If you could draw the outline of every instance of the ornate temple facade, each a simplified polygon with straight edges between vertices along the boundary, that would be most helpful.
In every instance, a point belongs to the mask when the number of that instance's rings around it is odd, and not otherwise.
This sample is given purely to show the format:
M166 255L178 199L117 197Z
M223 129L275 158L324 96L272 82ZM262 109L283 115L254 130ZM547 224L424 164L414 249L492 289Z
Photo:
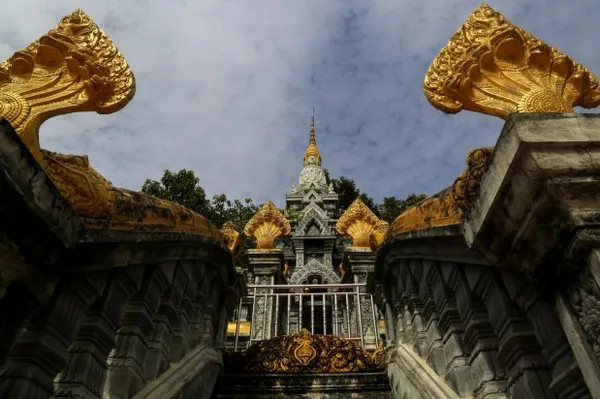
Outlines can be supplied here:
M332 284L341 282L341 277L336 267L341 263L341 252L342 246L335 228L338 214L338 197L333 188L332 184L327 182L327 178L321 164L322 158L316 143L314 113L311 119L309 143L303 159L303 168L300 173L298 185L292 185L290 191L286 196L286 213L288 217L296 216L296 222L290 239L281 246L285 253L285 261L288 266L289 284L312 284L327 283Z
M347 398L484 399L518 398L600 399L600 115L572 113L575 107L593 108L600 105L600 83L592 72L505 18L485 4L472 13L430 65L423 82L424 95L433 106L449 114L468 110L506 119L495 146L469 151L465 169L451 185L401 213L389 226L358 199L339 215L336 194L328 184L315 138L314 116L298 185L289 190L284 211L267 201L245 226L244 234L255 239L256 247L248 250L248 269L233 266L241 235L230 222L219 228L202 215L170 201L115 187L91 166L86 155L59 154L40 148L39 127L47 118L76 111L115 112L125 106L135 93L134 74L112 40L80 9L66 16L54 28L0 65L0 398Z
M322 166L322 157L316 142L314 112L310 124L308 147L304 155L298 185L294 184L286 196L286 207L281 213L271 201L266 203L246 227L246 233L256 238L258 248L248 251L250 268L243 273L249 295L240 298L238 317L234 316L228 328L229 336L228 347L234 351L247 349L251 344L282 335L298 333L305 329L313 334L335 335L346 339L360 341L361 346L376 349L384 332L384 327L380 328L381 313L366 288L367 275L373 273L375 260L367 239L365 248L352 247L352 240L347 240L345 227L366 221L364 214L373 218L364 224L369 228L383 224L359 199L339 219L338 197Z

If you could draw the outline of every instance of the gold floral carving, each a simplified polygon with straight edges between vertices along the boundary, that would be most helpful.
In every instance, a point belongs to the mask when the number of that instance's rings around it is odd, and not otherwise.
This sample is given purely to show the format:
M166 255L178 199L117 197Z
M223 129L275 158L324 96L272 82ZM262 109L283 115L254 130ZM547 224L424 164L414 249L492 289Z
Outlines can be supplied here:
M39 126L48 118L58 115L81 111L95 111L102 114L115 112L125 106L135 93L134 76L126 61L108 36L82 10L77 10L62 19L56 27L0 65L0 115L9 121L29 151L45 171L71 207L89 229L135 230L188 233L222 239L220 231L205 218L177 204L150 196L111 186L107 180L90 166L87 156L59 154L41 149L39 145Z
M359 197L346 209L346 210L340 217L336 225L336 229L339 234L351 236L353 241L351 247L354 248L371 248L373 244L379 246L387 230L387 223L380 220Z
M291 234L291 227L289 222L282 213L271 201L267 201L261 208L249 221L246 225L244 231L246 235L255 237L257 244L257 249L275 249L275 240L279 237Z
M505 118L512 112L572 112L575 106L592 108L600 104L600 91L597 79L591 72L558 50L547 45L529 33L514 25L489 6L482 4L469 17L435 58L427 71L423 85L425 95L431 104L445 112L456 113L463 109L480 112Z
M461 173L452 186L452 192L453 198L459 208L465 212L469 209L471 204L478 192L482 176L487 169L489 160L493 151L493 147L488 148L482 148L471 150L467 156L467 169Z
M382 370L384 366L384 348L380 347L373 351L367 351L361 348L355 342L330 335L311 334L307 329L302 329L299 333L277 337L269 340L260 341L252 346L244 353L231 353L226 358L228 370L237 372L258 373L340 373L363 372Z
M235 228L235 225L231 221L227 221L229 222L224 223L220 231L224 238L227 243L227 245L233 256L237 254L241 242L240 235Z

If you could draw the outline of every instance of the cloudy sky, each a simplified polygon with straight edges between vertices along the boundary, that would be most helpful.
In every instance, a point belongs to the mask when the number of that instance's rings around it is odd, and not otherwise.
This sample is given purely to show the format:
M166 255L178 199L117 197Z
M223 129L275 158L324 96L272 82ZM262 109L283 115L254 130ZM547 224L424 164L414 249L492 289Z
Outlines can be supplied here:
M315 107L318 145L331 176L348 176L378 201L389 195L404 196L413 192L434 193L450 184L465 165L464 157L470 148L494 144L504 122L498 118L466 112L448 116L428 105L420 86L429 63L479 2L474 0L399 0L395 1L169 0L158 1L120 0L14 0L0 12L0 57L6 58L54 26L62 16L80 6L109 34L128 60L137 78L137 93L127 107L111 116L86 113L57 117L45 123L40 132L42 147L60 152L89 155L91 164L116 185L138 191L146 178L159 179L165 169L178 170L184 168L195 170L208 194L224 193L233 198L252 197L257 203L270 199L281 206L291 184L297 181L307 140L311 107ZM515 23L562 50L600 75L600 52L597 48L598 0L530 0L508 1L492 0L488 3Z

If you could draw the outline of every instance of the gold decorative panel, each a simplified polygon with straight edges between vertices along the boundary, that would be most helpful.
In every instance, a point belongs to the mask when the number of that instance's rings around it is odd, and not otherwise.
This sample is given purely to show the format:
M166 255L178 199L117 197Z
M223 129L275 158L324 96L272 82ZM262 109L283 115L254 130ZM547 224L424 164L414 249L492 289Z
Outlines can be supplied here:
M575 106L592 108L600 104L600 89L596 77L582 65L574 62L566 55L513 24L502 15L483 3L469 17L435 58L427 71L423 85L425 95L432 105L445 112L456 113L463 109L480 112L505 118L512 112L572 112Z
M345 373L377 371L384 369L384 351L383 346L373 351L366 351L350 340L346 340L335 336L311 334L308 330L303 329L299 333L277 337L269 340L260 341L254 344L244 353L232 353L227 355L226 359L228 371L254 373Z
M337 232L342 235L349 235L353 240L351 248L363 248L367 249L380 244L388 228L388 224L378 218L360 198L357 198L340 217L336 225Z
M244 231L246 235L255 237L257 244L257 249L275 249L275 239L281 236L286 236L291 234L291 227L289 222L282 213L271 201L267 201L261 208L249 221L246 225Z

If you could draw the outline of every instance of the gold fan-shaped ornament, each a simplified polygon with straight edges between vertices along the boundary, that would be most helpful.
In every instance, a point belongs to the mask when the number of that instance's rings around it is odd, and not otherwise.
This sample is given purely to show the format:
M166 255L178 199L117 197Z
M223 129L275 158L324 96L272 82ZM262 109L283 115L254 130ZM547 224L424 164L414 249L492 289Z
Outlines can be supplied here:
M514 25L489 6L482 4L469 17L435 58L427 71L423 85L425 95L431 104L445 112L456 113L463 109L494 115L506 119L511 112L572 112L575 106L592 108L600 104L600 91L597 79L591 72L558 50L547 45L529 33Z
M357 198L340 217L336 225L337 232L342 235L349 235L352 239L352 248L362 248L367 249L372 247L372 243L379 245L385 235L388 225L377 217L360 198Z
M271 201L267 201L261 208L249 221L246 225L244 231L247 236L253 236L257 241L257 249L274 249L275 240L280 236L285 236L291 234L291 227L288 221L283 214Z

